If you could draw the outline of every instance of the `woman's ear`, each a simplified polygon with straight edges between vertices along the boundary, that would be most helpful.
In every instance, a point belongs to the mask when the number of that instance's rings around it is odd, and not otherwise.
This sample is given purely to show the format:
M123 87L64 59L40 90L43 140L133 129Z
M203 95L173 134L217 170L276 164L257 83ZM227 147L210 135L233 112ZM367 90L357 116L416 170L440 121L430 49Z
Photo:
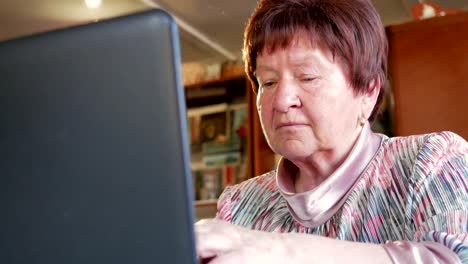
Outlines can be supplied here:
M376 77L369 83L369 87L368 88L362 95L361 111L362 117L369 118L376 103L379 93L382 88L381 85L380 78Z

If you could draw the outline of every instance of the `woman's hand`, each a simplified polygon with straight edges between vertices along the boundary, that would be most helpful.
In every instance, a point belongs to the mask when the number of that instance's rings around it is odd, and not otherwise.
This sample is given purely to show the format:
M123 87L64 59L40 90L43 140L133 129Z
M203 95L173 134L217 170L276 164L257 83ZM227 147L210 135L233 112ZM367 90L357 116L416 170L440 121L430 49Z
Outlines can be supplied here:
M285 233L273 233L253 230L237 226L220 220L211 219L199 221L195 226L197 254L202 263L218 264L237 263L247 264L252 263L259 264L266 263L270 264L279 263L357 263L363 264L368 263L391 263L390 259L382 246L378 245L343 241L307 234Z
M225 263L270 263L286 263L284 247L281 241L281 234L277 233L271 233L252 230L234 225L220 220L212 219L208 220L202 220L196 223L195 228L197 254L202 263L218 264Z

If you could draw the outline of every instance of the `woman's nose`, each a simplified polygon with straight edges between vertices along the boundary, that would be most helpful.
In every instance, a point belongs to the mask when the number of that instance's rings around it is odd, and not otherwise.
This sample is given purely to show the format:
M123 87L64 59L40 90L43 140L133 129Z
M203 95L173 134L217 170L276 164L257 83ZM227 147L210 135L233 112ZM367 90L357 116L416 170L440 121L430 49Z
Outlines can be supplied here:
M293 79L282 79L278 84L278 86L275 92L276 92L274 97L273 106L277 111L282 112L287 112L291 108L301 107L301 101L298 92L298 86Z

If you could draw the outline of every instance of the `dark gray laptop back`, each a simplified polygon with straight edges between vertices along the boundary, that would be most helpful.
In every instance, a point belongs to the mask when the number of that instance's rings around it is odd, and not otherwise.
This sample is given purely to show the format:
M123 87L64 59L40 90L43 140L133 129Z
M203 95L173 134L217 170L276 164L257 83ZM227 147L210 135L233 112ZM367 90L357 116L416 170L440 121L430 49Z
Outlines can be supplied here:
M179 72L180 60L177 26L168 14L162 11L153 11L0 43L0 263L61 263L65 264L80 263L195 263L193 228L192 190L186 124L184 93Z

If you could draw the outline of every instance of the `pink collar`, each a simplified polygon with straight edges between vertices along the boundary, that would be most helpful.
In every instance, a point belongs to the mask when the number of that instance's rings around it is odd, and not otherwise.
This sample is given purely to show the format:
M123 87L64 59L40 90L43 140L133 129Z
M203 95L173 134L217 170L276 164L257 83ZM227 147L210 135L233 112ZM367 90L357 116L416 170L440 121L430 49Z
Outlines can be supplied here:
M325 222L336 213L345 201L352 188L375 155L380 147L383 138L381 135L373 133L368 123L366 123L359 136L349 155L340 167L318 186L309 191L301 193L295 193L286 186L294 186L292 179L286 171L291 170L291 166L295 166L289 161L283 158L279 161L276 176L276 183L281 193L286 200L290 211L293 216L298 222L307 227L315 227Z

